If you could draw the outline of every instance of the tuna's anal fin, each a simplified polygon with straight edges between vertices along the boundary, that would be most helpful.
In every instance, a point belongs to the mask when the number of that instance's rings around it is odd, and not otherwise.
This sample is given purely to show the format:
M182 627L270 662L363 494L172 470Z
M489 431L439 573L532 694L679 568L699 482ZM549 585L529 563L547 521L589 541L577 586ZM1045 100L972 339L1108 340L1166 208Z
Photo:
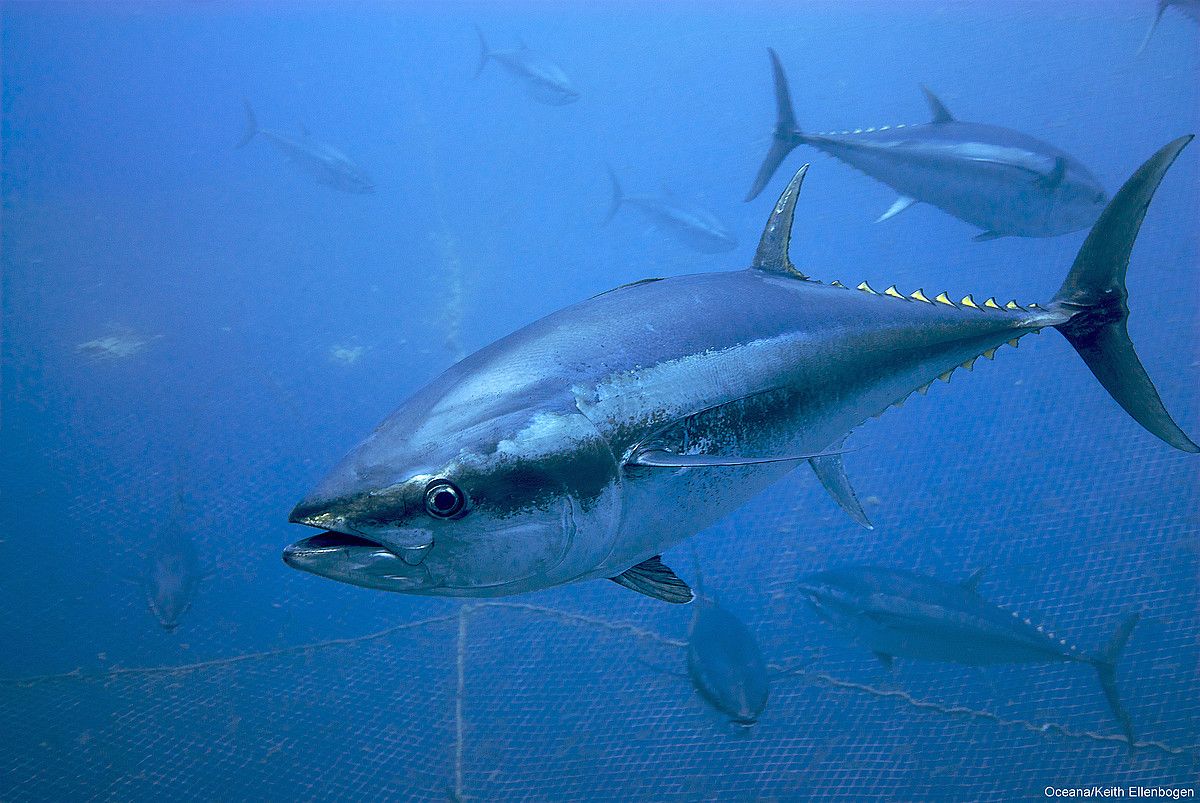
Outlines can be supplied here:
M809 462L822 485L838 505L858 523L869 530L873 528L847 477L841 455L826 455L828 456L810 458Z
M1160 149L1125 182L1096 222L1080 250L1063 285L1054 298L1052 308L1067 318L1054 326L1070 342L1105 389L1144 428L1178 450L1200 453L1199 448L1171 418L1135 351L1127 330L1128 314L1126 276L1131 251L1151 199L1170 165L1193 137L1189 135L1177 139Z
M890 671L894 669L894 656L880 651L873 651L873 654L878 661L882 664L884 668Z
M235 147L241 148L248 144L255 136L259 130L255 114L252 107L247 99L243 98L244 118L243 130L240 138Z
M901 196L874 222L881 223L894 217L919 202L915 199L910 197Z
M932 123L938 124L954 122L956 120L939 98L925 85L920 85L932 113Z
M984 242L993 240L1007 236L1006 234L993 231L985 231L971 238L975 242Z
M673 604L684 604L692 602L695 596L690 587L662 562L661 556L655 556L640 563L621 574L610 579L614 582L636 592Z
M752 269L799 279L807 279L807 276L797 269L792 263L789 256L789 250L796 203L801 186L809 165L805 164L799 169L783 192L773 209L761 237L752 265Z

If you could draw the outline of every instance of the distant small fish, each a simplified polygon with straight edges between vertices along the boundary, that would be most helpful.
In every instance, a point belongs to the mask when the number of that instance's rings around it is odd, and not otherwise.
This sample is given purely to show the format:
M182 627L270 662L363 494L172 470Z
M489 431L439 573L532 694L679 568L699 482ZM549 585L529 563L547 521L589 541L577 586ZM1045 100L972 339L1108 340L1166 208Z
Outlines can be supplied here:
M609 168L612 191L610 204L604 223L609 222L624 205L633 206L645 215L656 228L664 232L694 251L711 254L726 252L737 247L738 240L713 214L701 208L681 203L672 198L659 198L648 196L624 195L616 174Z
M280 132L259 128L254 112L248 101L244 101L245 123L241 139L237 144L238 148L244 147L257 135L264 137L296 166L320 182L340 191L357 194L373 194L376 187L370 177L344 154L332 146L312 140L306 131L298 138Z
M1145 51L1164 13L1168 7L1174 7L1194 22L1200 25L1200 0L1158 0L1156 14L1137 52L1139 56Z
M1056 147L1019 132L998 126L958 121L932 92L922 86L934 118L928 123L811 134L802 132L796 124L786 77L776 52L770 50L775 82L777 120L772 143L746 200L751 200L761 192L785 158L797 145L806 144L817 148L896 190L900 196L876 222L887 220L921 201L984 230L973 239L983 241L1005 236L1044 237L1060 235L1086 228L1095 222L1108 201L1106 193L1087 167Z
M144 337L129 329L123 328L112 334L77 344L76 351L95 360L114 360L127 359L141 353L151 341L161 338L162 334L149 337Z
M1090 655L1027 618L984 600L977 591L982 569L958 585L903 570L861 566L849 566L804 576L797 585L821 618L850 632L890 668L895 657L970 665L1076 662L1094 667L1107 701L1131 747L1135 744L1131 719L1120 703L1115 680L1116 665L1139 616L1136 612L1122 621L1104 651Z
M694 611L689 629L687 657L689 678L702 699L729 719L731 724L747 728L754 725L765 708L769 695L769 682L766 664L756 640L744 623L704 594L702 581L698 581Z
M536 102L559 107L579 100L580 94L564 71L555 63L546 57L530 49L522 41L516 49L501 51L490 49L482 32L477 28L480 47L480 54L475 76L479 76L489 60L493 60L522 83L527 95Z
M353 365L361 359L366 350L366 346L346 346L336 345L329 348L330 359L345 365Z

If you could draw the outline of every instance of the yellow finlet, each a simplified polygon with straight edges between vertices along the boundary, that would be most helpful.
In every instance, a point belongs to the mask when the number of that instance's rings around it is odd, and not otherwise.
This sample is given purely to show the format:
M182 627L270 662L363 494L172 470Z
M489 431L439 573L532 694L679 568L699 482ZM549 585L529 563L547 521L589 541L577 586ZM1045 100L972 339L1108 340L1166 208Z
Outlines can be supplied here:
M928 383L921 386L916 389L918 393L922 395L926 395L928 390L932 383Z
M1038 304L1034 303L1031 303L1027 306L1031 309L1039 309L1041 308Z
M979 307L973 299L971 294L968 294L959 302L964 306L970 307L975 309L979 309Z
M994 297L990 297L985 301L983 306L992 309L1001 309Z
M879 295L869 285L865 280L858 285L856 289L872 294Z
M1005 305L1005 309L1010 310L1025 311L1015 300L1011 300Z
M941 303L954 307L955 305L949 298L947 292L943 291L942 293L935 297L935 301Z
M990 360L994 360L994 357L997 350L996 348L991 348L982 352L982 356L983 356Z
M885 295L904 300L910 300L898 291L895 285L891 285L884 292Z
M944 382L949 383L949 382L955 368L951 368L951 369L938 376L938 380L939 379Z
M1011 346L1015 348L1018 347L1019 342L1019 338L1014 338L1006 342Z
M932 303L923 293L922 289L918 289L910 295L910 298L921 302L928 303Z
M978 358L979 357L973 357L968 360L962 363L961 367L969 371L973 370L973 366Z
M845 288L845 284L844 286L839 280L834 280L831 284L832 287Z

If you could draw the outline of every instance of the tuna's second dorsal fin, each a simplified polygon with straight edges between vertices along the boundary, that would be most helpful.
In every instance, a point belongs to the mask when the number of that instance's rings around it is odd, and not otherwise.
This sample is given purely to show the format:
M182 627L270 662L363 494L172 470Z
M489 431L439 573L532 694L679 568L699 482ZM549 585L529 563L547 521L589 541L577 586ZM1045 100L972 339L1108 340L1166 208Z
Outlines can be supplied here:
M933 116L932 123L945 123L954 122L955 119L946 107L934 93L924 85L920 86L926 98Z
M789 248L796 203L801 185L809 165L805 164L797 172L784 190L772 211L762 235L751 267L756 270L801 279L809 278L792 264L789 257Z

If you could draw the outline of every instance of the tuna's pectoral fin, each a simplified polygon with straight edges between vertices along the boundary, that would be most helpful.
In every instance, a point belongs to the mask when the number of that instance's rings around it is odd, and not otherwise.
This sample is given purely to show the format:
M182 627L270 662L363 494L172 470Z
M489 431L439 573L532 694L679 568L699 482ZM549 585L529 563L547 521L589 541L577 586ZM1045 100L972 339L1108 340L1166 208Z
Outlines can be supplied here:
M698 468L744 466L786 462L796 462L838 456L850 450L834 450L811 454L765 457L750 457L695 454L680 454L657 447L644 447L636 450L625 463L626 466L635 466L659 468Z
M925 96L933 117L931 122L936 123L947 123L954 122L955 119L944 104L940 100L928 87L921 85L921 88Z
M918 202L915 198L901 196L874 222L880 223L890 219L895 216L904 211Z
M1066 174L1067 162L1065 157L1060 156L1055 159L1054 166L1049 174L1041 175L1034 181L1038 186L1047 190L1053 190L1062 184Z
M894 656L880 651L873 651L873 654L884 667L889 671L894 669Z
M637 592L669 603L678 604L688 604L695 598L691 588L670 569L662 563L661 556L656 556L646 560L615 577L609 578L616 583Z
M971 239L975 242L985 242L1008 236L1007 234L1001 233L994 231L987 231L979 234Z
M869 530L873 528L849 481L840 455L830 455L822 457L810 458L810 463L817 477L835 502L858 523Z

